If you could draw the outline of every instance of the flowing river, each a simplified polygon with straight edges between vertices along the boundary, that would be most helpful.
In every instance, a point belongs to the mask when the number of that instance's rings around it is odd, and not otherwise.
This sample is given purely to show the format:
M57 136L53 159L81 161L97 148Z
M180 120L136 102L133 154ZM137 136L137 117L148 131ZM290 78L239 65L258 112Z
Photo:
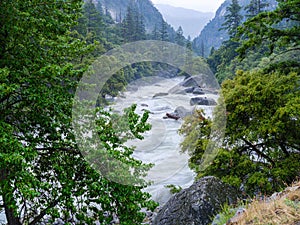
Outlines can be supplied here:
M166 202L171 196L169 189L164 186L171 184L185 188L193 184L195 173L188 168L188 161L189 157L187 153L182 153L180 147L183 137L178 134L178 130L182 124L184 120L164 119L167 113L172 113L177 107L181 106L191 111L196 107L190 105L190 99L196 95L187 93L175 94L171 92L185 79L180 77L166 79L159 77L141 79L130 84L126 91L118 98L114 101L113 108L120 112L125 108L134 103L137 104L137 113L142 114L144 110L150 110L150 116L149 121L152 126L152 130L146 133L144 140L132 141L128 144L136 146L134 156L146 163L154 163L155 165L149 172L147 179L154 183L145 190L149 192L155 200L162 204ZM204 110L207 116L211 116L213 108L213 106L201 106ZM208 97L217 99L217 95L209 95Z

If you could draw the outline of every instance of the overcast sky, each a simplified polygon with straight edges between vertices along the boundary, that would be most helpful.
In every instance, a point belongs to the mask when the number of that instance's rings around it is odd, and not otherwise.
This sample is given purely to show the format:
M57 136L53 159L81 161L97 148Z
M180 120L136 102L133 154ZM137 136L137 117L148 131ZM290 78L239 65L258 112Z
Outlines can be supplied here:
M155 4L166 4L174 6L181 7L185 8L192 9L204 12L215 12L218 8L225 0L150 0Z

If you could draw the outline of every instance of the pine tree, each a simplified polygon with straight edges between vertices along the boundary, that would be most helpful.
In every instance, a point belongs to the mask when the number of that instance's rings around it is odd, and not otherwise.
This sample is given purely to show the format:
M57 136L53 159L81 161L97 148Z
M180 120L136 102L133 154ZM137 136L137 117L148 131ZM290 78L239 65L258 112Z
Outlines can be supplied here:
M247 13L246 17L247 16L249 18L253 17L262 12L266 10L264 9L270 5L265 1L267 0L251 0L249 4L249 5L246 6L245 9Z
M168 27L166 22L162 19L160 33L161 37L160 35L160 40L163 41L169 41Z
M140 14L136 5L135 2L130 2L132 3L128 6L126 14L124 19L122 22L122 35L124 39L125 42L131 42L140 40L144 40L146 36L146 32L144 23L142 15Z
M175 41L175 43L179 45L184 46L186 42L185 37L183 35L183 30L181 26L180 25L176 32Z
M161 35L160 34L159 30L157 26L157 23L154 27L154 28L151 34L151 39L156 40L160 40Z
M242 20L243 16L240 13L242 7L239 5L238 0L232 0L231 4L226 8L227 13L225 16L225 21L222 25L222 28L220 29L224 29L227 30L231 38L235 36L236 35L238 26L241 25Z
M204 55L205 49L204 42L202 39L200 47L200 56L204 57L205 53Z
M85 2L83 9L83 13L85 17L86 23L86 33L93 33L94 36L101 36L103 29L104 25L103 20L101 15L101 11L100 13L98 8L98 11L92 0L89 0Z

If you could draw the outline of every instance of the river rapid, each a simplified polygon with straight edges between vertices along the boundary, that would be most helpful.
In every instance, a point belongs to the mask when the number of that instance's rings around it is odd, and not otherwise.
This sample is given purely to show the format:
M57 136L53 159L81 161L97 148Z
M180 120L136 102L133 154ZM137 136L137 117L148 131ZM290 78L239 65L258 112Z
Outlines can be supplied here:
M190 99L198 95L185 93L177 94L171 93L184 79L184 77L169 78L153 77L138 80L130 84L125 92L119 97L115 99L112 107L115 111L120 112L125 108L133 104L137 104L137 113L141 115L145 109L150 111L149 121L152 126L151 131L145 133L145 140L130 141L128 145L137 146L133 156L141 160L146 163L152 163L156 165L148 172L147 180L154 183L144 190L151 194L153 199L163 205L171 196L170 190L164 186L172 184L184 188L188 187L194 182L195 173L189 169L188 162L189 157L187 153L182 153L180 147L183 137L178 134L178 130L183 123L183 119L176 120L163 118L168 113L172 113L177 107L181 106L191 111L196 107L190 105ZM207 117L212 115L213 106L196 106L199 108L203 108ZM217 95L209 94L205 97L217 99Z

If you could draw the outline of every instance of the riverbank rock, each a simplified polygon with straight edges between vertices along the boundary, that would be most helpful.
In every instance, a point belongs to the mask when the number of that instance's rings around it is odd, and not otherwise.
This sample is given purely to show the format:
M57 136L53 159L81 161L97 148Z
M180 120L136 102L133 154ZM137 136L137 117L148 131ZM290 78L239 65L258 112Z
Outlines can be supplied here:
M195 97L190 99L190 104L191 106L198 105L212 105L212 106L216 105L216 101L213 99L205 97Z
M225 184L217 178L211 176L209 177L205 177L196 182L188 188L183 190L171 197L169 201L164 205L158 213L154 221L153 225L208 225L212 220L213 216L217 214L221 209L222 205L226 203L231 204L237 200L239 196L239 192L235 189L229 185Z

